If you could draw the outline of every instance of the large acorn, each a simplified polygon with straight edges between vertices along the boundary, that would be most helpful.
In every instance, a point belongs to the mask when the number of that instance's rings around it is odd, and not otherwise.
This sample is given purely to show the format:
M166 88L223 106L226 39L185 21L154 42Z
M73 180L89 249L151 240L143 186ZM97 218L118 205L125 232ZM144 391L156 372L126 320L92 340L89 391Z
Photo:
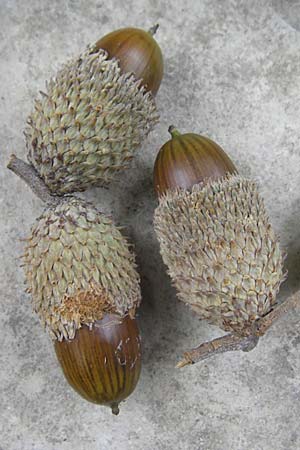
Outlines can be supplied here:
M135 267L134 257L125 238L111 220L91 205L73 197L52 197L42 180L36 177L34 169L16 158L12 158L9 167L21 176L48 205L46 209L33 226L27 240L23 262L27 283L27 291L31 294L33 308L54 341L56 354L68 381L75 390L86 399L94 403L110 406L117 415L119 402L129 396L137 384L141 367L140 337L135 317L135 311L141 300L140 279Z
M163 146L156 159L154 171L154 184L159 197L159 205L155 210L154 223L162 257L173 283L177 289L179 299L189 305L200 317L232 333L214 343L207 343L192 351L185 354L185 358L179 367L207 357L211 353L234 349L236 345L244 350L253 348L263 327L259 327L260 320L265 320L269 313L276 308L279 288L285 277L283 269L283 257L278 240L269 221L262 198L259 194L255 183L238 175L232 161L218 145L206 137L188 133L182 135L171 126L172 139Z
M127 167L136 150L158 121L158 116L154 99L163 75L163 63L161 51L152 35L157 27L147 32L134 28L125 28L109 34L87 48L81 55L70 61L60 70L55 78L46 83L46 88L36 100L34 109L28 118L27 127L25 131L28 159L52 193L59 195L84 190L92 186L109 183L116 172Z

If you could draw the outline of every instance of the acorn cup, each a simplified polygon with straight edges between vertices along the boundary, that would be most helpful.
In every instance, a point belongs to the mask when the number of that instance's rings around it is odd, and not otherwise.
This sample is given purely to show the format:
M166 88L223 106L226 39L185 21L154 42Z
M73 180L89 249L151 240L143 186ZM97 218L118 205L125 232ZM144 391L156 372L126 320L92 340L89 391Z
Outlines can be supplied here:
M27 292L31 293L33 309L53 340L57 357L68 383L83 397L88 401L102 405L110 406L114 414L119 413L118 404L132 393L138 381L141 368L141 359L140 336L135 317L135 312L141 301L140 278L136 270L135 258L127 241L111 220L90 204L71 196L61 197L53 197L42 180L38 178L34 169L13 156L8 167L23 178L40 198L46 202L47 206L43 213L34 224L27 239L23 261L27 285Z
M179 299L189 305L199 317L231 333L187 352L176 367L181 367L204 359L214 354L232 350L240 350L249 351L256 346L258 339L278 317L296 305L299 300L299 292L280 305L277 304L277 294L281 284L286 278L283 268L284 258L280 249L279 242L270 224L264 205L255 183L238 175L235 166L220 146L208 138L190 133L181 135L173 126L169 128L172 138L159 150L154 167L154 186L159 198L159 204L155 211L154 220L155 231L159 242L161 255L173 283L177 290Z
M116 173L127 168L136 151L159 120L154 98L163 77L163 62L161 50L153 37L157 26L147 32L134 28L125 28L109 34L90 46L80 55L66 64L58 73L55 78L46 83L46 88L35 101L34 108L28 119L25 134L28 160L53 194L60 195L85 190L93 186L103 186L110 182Z

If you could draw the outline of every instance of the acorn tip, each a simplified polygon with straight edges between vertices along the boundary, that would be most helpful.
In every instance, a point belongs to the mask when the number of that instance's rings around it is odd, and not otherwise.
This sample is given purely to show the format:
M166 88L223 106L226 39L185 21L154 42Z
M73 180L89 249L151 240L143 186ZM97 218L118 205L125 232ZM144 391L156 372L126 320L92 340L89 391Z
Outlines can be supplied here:
M181 135L181 134L176 128L174 125L170 125L168 129L168 132L171 134L172 138L176 137Z
M119 414L119 408L118 403L112 403L111 406L112 414L117 415Z
M154 25L149 29L148 33L152 35L153 36L154 36L156 32L159 27L159 24L158 23Z

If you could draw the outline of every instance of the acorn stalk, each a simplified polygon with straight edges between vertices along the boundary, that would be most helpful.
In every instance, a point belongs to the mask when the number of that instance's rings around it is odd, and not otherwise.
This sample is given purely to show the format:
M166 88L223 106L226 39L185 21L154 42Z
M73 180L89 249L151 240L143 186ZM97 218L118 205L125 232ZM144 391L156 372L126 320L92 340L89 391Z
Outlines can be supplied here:
M263 336L272 325L281 317L290 311L300 306L300 289L286 299L273 310L263 317L253 323L253 327L252 334L247 337L230 334L221 337L208 342L206 342L191 350L185 352L181 361L177 364L176 368L181 368L187 365L194 364L215 355L229 351L250 351L258 344L259 337Z

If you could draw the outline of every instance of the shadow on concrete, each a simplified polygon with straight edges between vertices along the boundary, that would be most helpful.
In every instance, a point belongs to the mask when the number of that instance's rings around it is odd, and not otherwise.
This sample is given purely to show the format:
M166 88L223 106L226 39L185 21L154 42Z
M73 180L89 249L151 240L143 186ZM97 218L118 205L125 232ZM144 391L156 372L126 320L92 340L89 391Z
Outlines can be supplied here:
M294 202L292 210L294 211L293 215L287 218L284 224L284 228L286 229L288 234L291 238L289 244L286 248L287 255L285 263L285 266L288 272L288 277L282 288L282 291L290 292L290 293L294 292L298 289L300 289L300 198Z

